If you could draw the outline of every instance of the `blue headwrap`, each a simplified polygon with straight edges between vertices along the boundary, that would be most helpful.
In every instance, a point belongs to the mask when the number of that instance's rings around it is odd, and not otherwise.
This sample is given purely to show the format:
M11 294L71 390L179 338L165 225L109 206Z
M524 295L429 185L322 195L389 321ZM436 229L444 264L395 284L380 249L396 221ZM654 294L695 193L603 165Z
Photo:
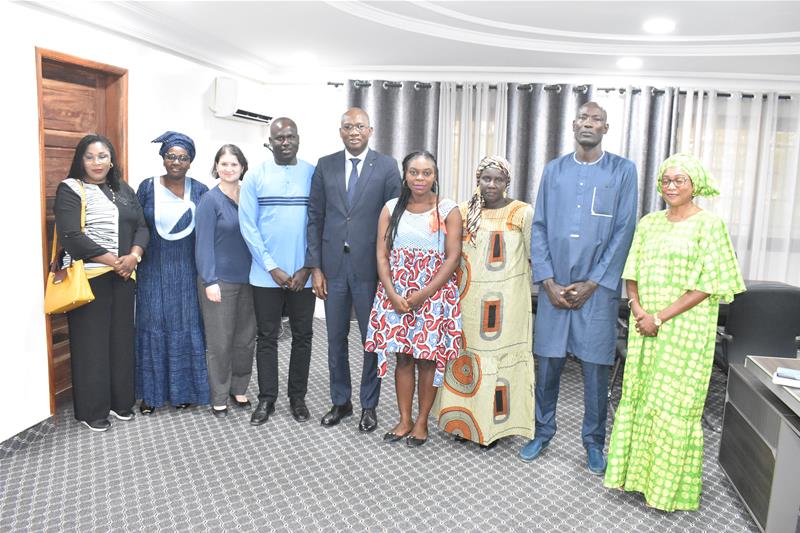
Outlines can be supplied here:
M193 140L188 136L181 133L171 131L167 131L152 141L154 143L162 143L162 146L160 147L159 154L163 157L171 147L177 146L185 149L188 153L191 161L195 158L196 150Z

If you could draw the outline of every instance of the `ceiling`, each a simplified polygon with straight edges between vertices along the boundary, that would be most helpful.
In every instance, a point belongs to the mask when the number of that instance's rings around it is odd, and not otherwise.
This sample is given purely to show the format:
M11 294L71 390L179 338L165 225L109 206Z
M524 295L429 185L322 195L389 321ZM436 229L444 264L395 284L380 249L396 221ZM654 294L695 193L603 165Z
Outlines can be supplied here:
M401 75L415 75L417 79L529 79L535 74L548 79L568 76L648 78L667 80L717 79L737 83L777 84L800 87L800 2L794 1L559 1L501 1L439 2L427 1L113 2L29 2L37 7L54 11L94 24L102 14L106 27L224 70L258 80L352 77L376 77L388 79ZM642 30L643 21L654 16L667 17L677 22L675 32L665 36L652 36ZM623 72L616 64L620 57L640 57L642 68Z

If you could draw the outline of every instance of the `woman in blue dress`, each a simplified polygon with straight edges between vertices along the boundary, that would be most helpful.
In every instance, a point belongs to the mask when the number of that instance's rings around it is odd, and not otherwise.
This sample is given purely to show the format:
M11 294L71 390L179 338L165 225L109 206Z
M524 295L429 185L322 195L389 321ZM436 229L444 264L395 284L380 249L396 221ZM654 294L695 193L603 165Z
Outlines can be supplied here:
M136 192L152 237L147 255L138 267L139 278L136 305L136 395L141 399L140 412L147 415L168 402L180 410L194 404L208 404L209 389L205 356L204 336L196 289L197 272L195 264L195 208L201 197L209 188L186 175L196 154L193 141L188 136L174 132L166 132L152 142L161 143L160 152L166 172L163 176L145 179Z

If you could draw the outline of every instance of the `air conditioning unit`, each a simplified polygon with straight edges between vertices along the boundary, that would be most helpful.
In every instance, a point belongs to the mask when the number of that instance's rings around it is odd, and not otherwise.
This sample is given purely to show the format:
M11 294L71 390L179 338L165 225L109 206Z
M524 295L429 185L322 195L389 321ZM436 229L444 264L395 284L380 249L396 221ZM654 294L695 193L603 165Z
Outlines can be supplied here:
M267 124L271 121L272 117L258 111L263 107L263 96L245 84L240 84L236 80L225 77L216 77L210 91L210 108L216 117Z

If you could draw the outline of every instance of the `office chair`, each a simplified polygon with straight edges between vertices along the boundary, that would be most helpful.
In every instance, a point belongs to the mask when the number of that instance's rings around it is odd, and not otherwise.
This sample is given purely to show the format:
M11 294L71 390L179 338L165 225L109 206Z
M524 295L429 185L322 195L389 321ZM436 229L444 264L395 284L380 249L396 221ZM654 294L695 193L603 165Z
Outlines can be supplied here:
M798 351L797 339L800 334L800 288L778 282L753 282L748 285L747 291L736 296L728 307L728 314L724 328L720 328L718 337L719 347L715 354L715 361L726 373L731 363L742 364L748 355L795 358Z
M630 312L626 299L621 299L617 318L618 332L616 343L614 365L613 363L611 380L608 391L608 401L612 416L615 411L612 395L616 384L620 376L620 369L623 366L627 356L627 348L628 328Z

